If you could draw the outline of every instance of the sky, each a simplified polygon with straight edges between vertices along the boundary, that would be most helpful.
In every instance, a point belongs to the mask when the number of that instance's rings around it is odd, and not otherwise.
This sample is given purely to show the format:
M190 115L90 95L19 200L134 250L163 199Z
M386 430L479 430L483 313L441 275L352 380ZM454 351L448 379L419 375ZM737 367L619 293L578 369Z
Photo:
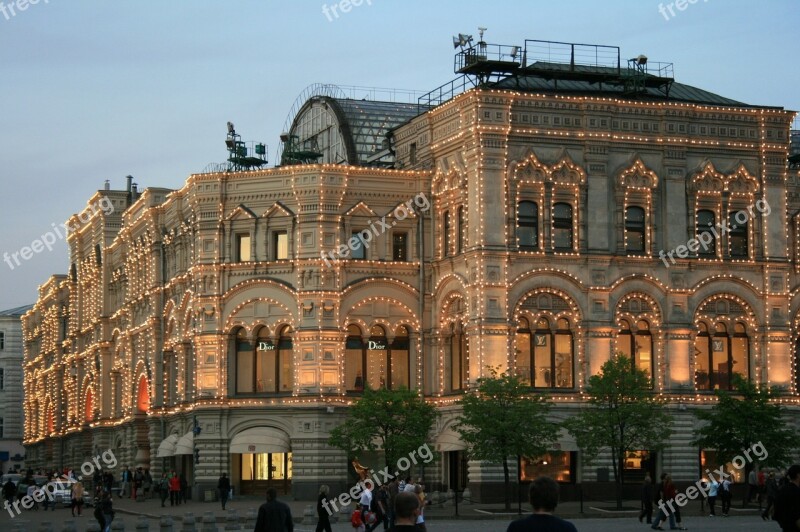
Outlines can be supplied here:
M68 272L67 244L62 239L17 264L9 257L82 209L108 178L113 189L124 189L126 175L131 174L140 187L180 188L190 174L225 160L226 121L233 121L244 140L266 141L272 166L281 130L296 99L313 83L430 91L454 77L452 34L478 34L477 27L486 27L486 42L512 45L535 39L621 46L623 59L645 54L653 61L673 62L675 79L742 102L800 110L800 73L795 64L800 43L800 0L694 0L659 2L651 0L492 0L363 0L345 12L333 0L137 0L40 0L20 11L11 0L0 0L0 260L0 310L35 303L38 287L53 274Z

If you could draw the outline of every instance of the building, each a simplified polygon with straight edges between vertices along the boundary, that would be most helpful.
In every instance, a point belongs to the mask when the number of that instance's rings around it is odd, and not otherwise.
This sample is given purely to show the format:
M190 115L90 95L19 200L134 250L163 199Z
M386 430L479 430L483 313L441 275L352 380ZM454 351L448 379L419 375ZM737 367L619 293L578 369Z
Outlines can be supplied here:
M800 322L800 201L797 176L787 168L792 111L744 104L674 81L671 68L637 57L625 67L618 48L565 45L565 57L611 58L580 65L536 59L542 43L528 40L521 46L468 45L455 56L459 79L419 99L419 106L351 100L321 89L300 106L285 136L281 167L193 174L181 189L99 190L71 221L69 275L54 277L40 287L38 303L24 316L26 444L30 464L79 463L87 456L110 448L123 463L187 471L198 491L212 488L223 471L241 493L258 492L271 485L302 498L313 498L321 481L343 490L348 482L348 459L325 441L365 386L411 386L437 405L442 415L430 439L441 458L423 473L436 490L471 488L476 497L489 501L502 479L501 467L469 460L453 428L458 397L492 366L511 369L553 396L555 418L564 419L578 408L587 381L613 353L624 352L651 375L654 393L664 394L675 415L675 436L662 454L641 449L626 460L627 478L668 469L677 480L693 480L715 461L714 453L691 446L694 410L714 403L713 390L730 387L733 373L780 388L797 426L797 365ZM585 464L575 443L564 433L552 455L523 460L522 479L546 473L568 485L605 480L604 462Z
M21 307L0 311L0 413L0 472L5 473L24 468L23 425L23 349L21 316L31 309L30 305Z

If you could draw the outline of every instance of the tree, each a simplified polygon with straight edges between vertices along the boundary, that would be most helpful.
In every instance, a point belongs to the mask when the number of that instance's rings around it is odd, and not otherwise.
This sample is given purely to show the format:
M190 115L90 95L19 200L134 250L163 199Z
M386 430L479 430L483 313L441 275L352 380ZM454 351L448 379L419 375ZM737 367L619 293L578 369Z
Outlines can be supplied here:
M355 457L358 452L384 450L385 463L390 472L394 473L398 459L408 455L425 444L437 414L433 405L428 403L415 392L404 388L393 390L382 388L375 390L366 387L362 397L349 409L346 421L331 431L329 444L347 452L350 459Z
M529 394L529 389L518 377L507 373L498 375L497 370L490 367L491 377L478 379L477 393L466 395L461 401L463 411L454 428L460 433L471 457L503 465L505 489L505 509L510 510L510 485L508 456L539 456L551 449L559 429L558 425L547 420L550 404L545 396Z
M738 374L733 374L735 393L719 390L714 391L719 401L709 410L697 410L694 415L705 423L695 431L695 439L692 443L703 449L716 449L718 465L726 464L760 443L766 457L756 456L760 464L766 466L785 466L792 458L792 453L796 448L797 434L793 429L789 428L783 415L784 410L780 405L770 402L777 394L764 386L759 387L743 378ZM751 460L745 460L745 479L753 467Z
M617 508L622 508L622 492L624 484L624 462L626 454L632 451L661 449L671 433L671 416L664 410L664 402L653 394L647 373L633 366L631 359L620 353L603 365L599 374L590 377L586 392L589 396L588 402L578 414L565 422L565 427L576 439L578 445L583 451L587 462L591 462L603 450L608 449L612 457L613 469L616 488Z

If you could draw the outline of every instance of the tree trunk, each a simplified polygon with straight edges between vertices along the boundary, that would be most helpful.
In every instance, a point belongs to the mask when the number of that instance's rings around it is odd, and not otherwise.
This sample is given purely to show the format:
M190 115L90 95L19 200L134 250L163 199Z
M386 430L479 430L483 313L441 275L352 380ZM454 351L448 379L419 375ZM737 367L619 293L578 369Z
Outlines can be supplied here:
M617 507L618 511L622 509L623 492L624 478L624 451L620 450L617 457L616 491Z
M510 480L509 469L507 460L504 456L503 461L504 476L505 490L505 510L509 512L511 508L510 503Z

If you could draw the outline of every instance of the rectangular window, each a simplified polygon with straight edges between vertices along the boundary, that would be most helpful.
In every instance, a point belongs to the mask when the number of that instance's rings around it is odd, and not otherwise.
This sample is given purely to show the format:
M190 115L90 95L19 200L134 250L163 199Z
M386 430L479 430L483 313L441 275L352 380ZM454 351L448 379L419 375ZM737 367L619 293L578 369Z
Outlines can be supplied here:
M4 332L0 332L0 350L3 350L4 348L5 333Z
M275 260L289 260L288 239L288 233L285 231L277 231L273 233L274 237L274 254Z
M240 234L236 236L236 262L247 262L251 260L251 238L249 234Z
M355 239L355 245L351 247L351 258L355 260L366 260L366 248L364 244L357 236L361 233L358 231L354 231L351 235L352 239L351 240Z
M411 143L410 145L409 156L409 162L413 165L417 163L417 144L415 143Z
M450 256L450 215L449 211L445 211L443 215L443 224L442 228L443 234L443 256Z
M748 217L746 211L738 211L729 213L729 220L730 228L728 233L730 253L730 257L741 258L746 258L749 256L748 243Z
M393 238L392 259L395 261L407 261L407 233L403 232L404 233L393 233Z
M0 418L0 438L4 438L4 419L2 418Z
M577 452L569 452L553 451L540 456L532 458L528 457L522 457L521 463L520 478L523 482L529 482L541 476L547 476L558 482L571 483L575 482L575 467L577 463Z
M237 379L236 384L238 393L251 393L254 391L253 386L253 362L254 356L252 343L240 341L237 354Z
M2 368L0 368L0 390L4 390L4 369Z

